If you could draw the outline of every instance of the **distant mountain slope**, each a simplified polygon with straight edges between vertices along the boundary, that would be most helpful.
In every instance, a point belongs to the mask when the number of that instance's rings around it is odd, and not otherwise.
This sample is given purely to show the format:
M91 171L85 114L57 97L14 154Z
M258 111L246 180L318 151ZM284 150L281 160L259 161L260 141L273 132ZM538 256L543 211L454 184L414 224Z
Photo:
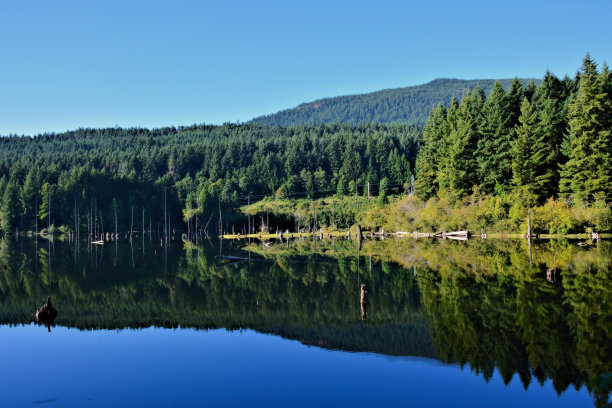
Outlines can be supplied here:
M255 118L251 122L263 125L274 125L291 126L315 123L345 123L356 124L369 122L392 123L399 122L423 126L432 108L436 106L441 102L448 106L453 96L460 97L468 91L474 90L478 84L488 94L491 90L496 80L492 79L469 80L449 79L436 79L426 84L402 88L388 89L370 93L327 98L308 103L304 103L294 108ZM513 79L499 80L505 88L509 89ZM524 86L532 79L520 79ZM533 79L537 85L542 81Z

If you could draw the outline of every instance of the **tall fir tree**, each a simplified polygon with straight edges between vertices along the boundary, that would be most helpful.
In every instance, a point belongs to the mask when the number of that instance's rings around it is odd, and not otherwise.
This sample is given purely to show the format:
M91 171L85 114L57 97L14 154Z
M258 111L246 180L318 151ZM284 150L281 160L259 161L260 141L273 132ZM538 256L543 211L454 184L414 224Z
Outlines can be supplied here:
M477 163L475 154L479 137L478 129L478 125L481 118L482 108L484 104L484 93L478 89L472 94L468 94L462 100L457 113L457 122L456 129L450 134L449 165L450 184L449 186L451 190L461 196L469 194L474 186L479 184L479 180L477 176Z
M441 129L441 136L438 147L438 155L441 159L438 165L438 169L435 182L438 186L438 191L443 190L449 190L451 186L452 171L451 162L449 159L451 154L451 149L454 143L454 136L457 132L457 128L459 112L459 104L456 98L452 98L451 103Z
M598 177L603 187L603 193L606 200L612 197L612 75L606 63L604 63L599 78L601 89L604 96L602 104L603 111L602 116L601 130L599 132L596 144L596 148L601 157L601 164L598 169Z
M416 163L416 169L417 177L415 181L415 194L421 199L426 200L435 195L438 189L437 180L436 180L442 149L443 128L447 112L446 108L440 103L431 113L426 123L423 134L423 139Z
M579 87L576 96L569 104L568 113L570 130L568 136L569 160L562 166L560 188L563 195L569 197L578 202L591 202L598 198L608 198L612 192L609 154L610 144L610 128L606 127L610 113L610 103L604 91L605 87L602 76L598 74L596 62L587 54L581 67Z
M559 175L558 163L561 159L561 148L563 137L567 127L565 99L565 88L563 83L548 71L541 84L537 89L533 97L533 107L538 113L538 124L540 137L538 150L540 150L541 158L537 164L536 175L540 181L540 197L546 198L558 195Z
M519 190L521 199L529 205L535 204L538 197L538 186L536 180L537 157L535 144L540 138L538 132L537 123L538 117L537 113L527 98L524 97L521 108L521 115L519 118L520 125L516 127L517 138L513 143L512 154L513 160L512 164L513 176L512 180L517 189Z
M7 185L3 197L0 218L1 218L1 222L0 226L5 233L10 233L15 231L15 229L18 225L20 215L19 196L19 189L13 181L10 181Z
M482 191L490 194L496 192L496 185L500 189L500 184L507 188L509 181L506 156L510 150L511 142L510 138L513 133L513 128L511 113L509 109L509 98L500 82L496 82L492 91L483 106L483 119L479 124L479 131L481 135L477 145L478 174L481 184Z
M27 228L33 225L36 219L37 204L40 200L38 193L40 189L37 167L32 167L28 172L21 190L20 200L22 209L21 214L24 221L23 224Z
M41 221L47 220L52 210L52 205L54 192L55 188L51 183L45 182L42 187L41 192L41 200L39 208L38 216Z

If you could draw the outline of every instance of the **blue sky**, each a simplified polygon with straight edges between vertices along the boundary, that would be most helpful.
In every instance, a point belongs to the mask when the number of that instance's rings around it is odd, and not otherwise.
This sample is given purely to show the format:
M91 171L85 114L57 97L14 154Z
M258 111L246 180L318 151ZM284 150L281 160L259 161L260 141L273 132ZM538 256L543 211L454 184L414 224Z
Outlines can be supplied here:
M575 74L587 50L599 62L612 62L612 0L560 1L346 1L136 1L2 1L0 11L0 134L34 134L46 131L61 131L80 127L129 126L153 127L242 121L323 97L420 84L441 77L470 79L479 78L542 77L547 69L560 76Z

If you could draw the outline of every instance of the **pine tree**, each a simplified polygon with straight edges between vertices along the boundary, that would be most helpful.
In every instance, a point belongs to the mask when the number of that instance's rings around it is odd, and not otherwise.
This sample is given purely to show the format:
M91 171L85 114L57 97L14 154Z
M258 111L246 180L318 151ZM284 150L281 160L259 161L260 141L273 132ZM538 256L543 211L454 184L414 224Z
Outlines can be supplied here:
M337 188L337 194L339 198L342 198L345 194L346 193L345 186L345 179L343 174L342 173L338 181Z
M11 180L7 185L3 197L0 218L1 218L1 222L0 226L5 233L9 233L14 231L18 222L20 214L18 202L19 202L19 189Z
M38 215L39 219L44 221L48 218L50 209L52 212L52 206L51 208L54 192L54 186L47 182L45 182L42 187L41 192L41 200Z
M37 210L35 207L38 200L38 192L40 188L37 169L33 166L29 171L24 182L21 192L20 199L22 209L21 214L24 221L23 225L31 225Z
M352 196L353 196L357 194L357 190L355 181L354 180L350 180L348 184L348 194Z
M603 110L601 127L596 144L596 148L601 157L601 164L598 170L598 176L603 186L603 193L606 200L612 197L612 75L607 64L604 63L599 77L599 81L604 95L602 106Z
M450 190L461 196L469 194L474 186L478 184L477 169L477 163L475 154L479 137L478 126L484 102L484 94L476 91L473 95L468 93L462 100L457 113L457 123L456 128L449 136L449 185Z
M435 195L438 189L437 180L436 180L441 154L444 122L446 118L446 109L441 103L430 114L423 132L423 141L417 157L416 168L417 177L415 183L415 194L424 201Z
M545 198L558 195L559 179L558 163L561 159L561 146L567 125L565 103L564 105L565 91L563 83L553 75L547 72L541 84L537 89L533 97L532 105L538 113L538 125L540 137L539 146L541 158L536 165L536 175L539 179L539 196Z
M576 201L592 201L601 197L608 198L612 192L610 172L610 127L606 128L610 111L610 104L604 91L605 87L601 77L598 73L596 64L587 53L580 72L580 79L578 91L575 98L569 104L568 112L570 131L568 137L570 150L568 162L562 167L561 176L561 193L570 197Z
M366 171L366 184L364 187L365 194L369 194L369 192L372 187L377 181L377 177L376 172L372 164L372 158L370 158L367 170Z
M320 166L318 170L314 172L314 181L315 189L319 191L324 191L329 189L327 176L325 171L324 171Z
M436 177L436 183L438 186L438 191L450 189L451 185L452 170L450 158L451 154L451 149L454 143L457 130L459 111L459 104L456 98L453 98L445 119L442 125L441 138L439 141L439 151L438 155L441 159L438 165L438 169Z
M533 80L530 80L523 92L523 97L525 98L531 103L533 102L533 98L537 90L537 86Z
M512 180L514 185L518 188L521 194L521 199L527 202L528 205L533 205L537 200L536 167L535 141L539 139L537 132L537 113L529 102L527 98L524 97L521 108L521 115L519 118L520 126L516 127L517 137L513 143L512 154L513 160L512 164L513 176Z
M0 197L3 197L8 181L6 175L2 175L2 177L0 177Z
M495 188L500 185L507 186L510 180L506 166L506 156L510 150L512 129L510 109L509 104L510 100L500 82L496 82L492 91L483 106L483 119L479 125L480 138L477 145L478 176L481 181L481 188L483 192L491 194L495 192ZM502 160L500 154L504 156Z
M388 203L388 199L387 195L389 186L389 181L386 177L381 180L379 187L379 191L378 202L381 205Z
M343 164L342 167L342 171L345 177L345 180L356 180L359 176L362 170L361 159L353 141L349 141L346 145L344 153L342 157Z

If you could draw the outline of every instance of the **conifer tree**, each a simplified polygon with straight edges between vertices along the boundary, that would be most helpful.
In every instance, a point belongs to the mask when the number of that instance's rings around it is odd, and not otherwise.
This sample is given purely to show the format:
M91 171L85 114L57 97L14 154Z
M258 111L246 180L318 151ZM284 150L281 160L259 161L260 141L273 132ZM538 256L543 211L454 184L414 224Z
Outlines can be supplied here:
M567 124L565 103L564 105L565 91L563 83L553 75L547 72L541 84L537 89L533 97L532 105L538 113L539 142L539 146L541 158L536 165L536 175L539 179L540 198L549 198L558 194L559 178L558 164L561 159L561 147Z
M42 187L41 192L41 201L39 209L38 216L40 220L45 220L49 215L49 211L52 210L51 203L52 205L52 198L54 191L54 186L47 182L45 182Z
M18 202L19 200L19 189L11 180L7 185L3 197L0 217L1 219L1 228L6 233L14 232L18 222L20 214Z
M500 82L496 82L492 91L483 106L483 119L479 125L479 130L481 134L477 147L478 174L481 184L482 191L490 194L495 192L495 187L501 185L507 186L510 180L508 172L506 159L511 147L511 137L513 130L512 118L509 105L510 100Z
M345 179L343 174L342 173L338 181L337 188L337 193L338 197L342 198L345 194L346 193L345 186Z
M604 63L599 78L603 94L606 96L603 99L602 129L599 133L596 148L601 156L601 165L598 170L598 176L603 186L603 193L606 200L612 197L612 75L607 64Z
M2 175L2 177L0 177L0 197L3 197L8 181L6 175Z
M461 102L457 114L457 122L456 129L449 135L450 139L449 154L449 186L451 190L462 196L469 194L473 186L478 185L477 168L477 163L475 155L479 134L477 130L480 116L484 102L484 94L481 92L473 92L475 93L466 95Z
M386 177L381 180L379 187L379 191L378 202L381 206L382 205L386 204L388 201L387 193L388 193L389 184L389 180Z
M424 200L434 196L439 188L436 180L442 146L443 130L444 122L446 118L446 109L441 103L432 111L424 129L422 146L417 157L416 166L417 177L415 183L415 192L418 197Z
M436 179L436 183L438 186L438 191L443 190L447 190L451 188L451 180L452 172L451 161L449 160L451 153L451 149L454 143L454 136L457 131L457 127L459 112L459 104L456 98L452 98L451 104L441 128L441 137L439 141L438 155L441 159L438 165L438 169Z
M610 114L610 104L604 91L604 84L601 77L597 71L597 66L587 53L580 72L580 79L578 91L575 98L569 104L568 113L570 129L568 140L570 150L568 162L563 165L561 173L561 193L570 197L576 201L592 201L600 197L609 197L612 192L609 154L610 144L610 127L606 128L607 118Z
M533 98L537 89L537 87L534 81L530 80L523 92L523 97L525 98L531 103L533 102Z
M316 190L320 191L324 191L329 189L326 173L320 166L318 170L314 172L314 185Z
M32 225L37 209L35 208L37 200L38 192L40 188L38 177L38 170L33 166L28 172L22 188L20 198L22 210L21 214L25 220L24 225Z
M537 113L527 98L524 97L521 108L521 115L519 118L520 126L516 127L517 137L513 144L512 154L513 158L512 166L513 172L513 184L519 189L521 198L529 204L527 205L533 205L537 200L536 166L535 141L539 139L537 132Z

